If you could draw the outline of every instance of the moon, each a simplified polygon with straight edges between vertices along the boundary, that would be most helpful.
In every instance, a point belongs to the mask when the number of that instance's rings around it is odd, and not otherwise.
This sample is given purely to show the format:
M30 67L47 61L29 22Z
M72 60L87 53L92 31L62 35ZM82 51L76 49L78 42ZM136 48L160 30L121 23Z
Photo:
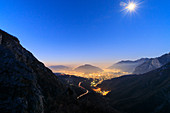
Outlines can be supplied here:
M129 3L126 8L126 9L130 11L134 11L136 8L136 4L132 2L133 3Z
M120 6L124 7L123 8L122 11L126 13L136 13L136 11L138 7L141 3L139 2L136 1L138 0L130 0L127 2L120 2Z

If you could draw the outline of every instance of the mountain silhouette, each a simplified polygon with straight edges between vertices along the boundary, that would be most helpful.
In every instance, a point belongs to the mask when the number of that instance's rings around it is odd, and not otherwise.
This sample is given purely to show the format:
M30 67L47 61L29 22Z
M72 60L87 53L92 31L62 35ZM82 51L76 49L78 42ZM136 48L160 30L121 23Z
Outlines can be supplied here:
M91 64L87 64L80 66L74 69L74 71L81 72L86 74L95 73L102 72L103 70L98 67L90 65Z
M136 74L142 74L153 70L159 68L164 65L168 63L169 61L170 63L170 53L166 54L165 54L161 56L156 58L152 58L148 60L140 65L136 67L133 73Z
M124 72L129 72L130 73L134 72L135 68L148 60L150 59L147 58L143 58L133 61L129 60L123 61L121 61L117 63L112 65L113 66L108 67L108 69L118 69Z
M53 66L49 66L49 68L55 71L66 71L71 70L71 68L67 66L61 65L55 65Z

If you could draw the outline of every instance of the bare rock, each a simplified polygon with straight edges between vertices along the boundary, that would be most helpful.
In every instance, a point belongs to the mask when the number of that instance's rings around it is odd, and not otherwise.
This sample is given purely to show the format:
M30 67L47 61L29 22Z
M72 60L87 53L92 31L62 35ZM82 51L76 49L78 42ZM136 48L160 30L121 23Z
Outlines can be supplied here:
M2 34L0 34L0 45L2 42Z

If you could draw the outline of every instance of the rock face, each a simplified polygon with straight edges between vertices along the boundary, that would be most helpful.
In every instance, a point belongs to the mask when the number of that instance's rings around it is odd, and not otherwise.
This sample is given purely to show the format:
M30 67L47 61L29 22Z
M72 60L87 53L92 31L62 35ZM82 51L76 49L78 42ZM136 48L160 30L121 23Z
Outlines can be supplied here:
M0 112L5 113L88 113L93 113L97 112L100 113L104 113L105 109L110 113L119 113L112 108L112 107L107 110L105 106L109 105L103 104L94 103L95 98L89 98L83 101L80 101L75 98L78 96L75 91L78 89L82 91L80 88L76 87L73 88L68 86L63 85L53 73L50 69L46 68L43 63L39 62L31 53L21 46L19 40L15 37L1 30L0 31L0 87Z
M2 34L0 34L0 45L2 42Z
M156 58L149 59L149 60L136 67L133 73L136 74L142 74L153 70L159 68L169 62L170 62L170 53L169 53L167 54L166 54L160 57Z
M128 61L121 61L107 68L110 69L119 69L124 72L127 72L132 73L135 69L135 68L148 60L150 59L146 58L142 58L134 61L126 60Z
M0 111L5 113L8 112L28 112L34 112L41 113L46 112L53 106L51 98L55 97L55 95L59 95L63 90L63 87L57 79L57 78L52 72L52 71L47 68L40 62L28 51L20 45L19 40L15 37L10 35L5 32L0 30L1 37L0 52L0 84Z
M80 66L75 69L74 70L78 72L81 72L86 74L95 73L102 72L103 70L97 67L87 64Z
M117 78L116 78L109 80L103 82L99 87L101 87L104 89L111 90L111 91L106 97L110 99L108 99L111 105L115 107L120 110L122 110L129 113L169 113L170 109L170 62L162 67L153 71L144 74L138 75L128 75Z

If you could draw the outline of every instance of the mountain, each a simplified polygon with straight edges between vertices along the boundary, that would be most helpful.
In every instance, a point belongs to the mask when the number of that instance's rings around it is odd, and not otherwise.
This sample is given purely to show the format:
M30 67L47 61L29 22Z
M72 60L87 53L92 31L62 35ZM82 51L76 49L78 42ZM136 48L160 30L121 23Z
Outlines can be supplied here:
M105 81L100 85L97 87L102 87L102 89L111 90L111 92L105 97L108 98L110 104L120 110L122 110L129 113L169 113L170 109L170 62L162 67L150 72L144 74L138 75L128 75L113 79Z
M55 71L66 71L71 70L71 68L67 66L61 65L56 65L54 66L49 66L49 68Z
M143 58L133 61L129 60L123 61L118 62L118 63L111 65L113 66L108 67L108 69L119 69L124 72L127 72L132 73L135 69L135 68L148 60L150 59L147 58Z
M159 68L169 62L170 62L170 53L169 53L167 54L166 54L156 58L152 58L148 60L140 65L136 67L133 73L136 74L142 74L153 70Z
M81 72L86 74L95 73L102 72L103 70L98 67L87 64L80 66L74 69L74 71Z
M86 96L82 97L82 99L78 100L76 99L79 94L75 93L78 91L83 92L85 91L77 86L72 87L64 84L59 80L57 76L53 74L51 70L44 66L44 64L37 60L33 55L33 54L28 51L24 48L22 46L17 38L1 30L0 31L0 112L5 113L88 113L102 113L106 112L111 113L120 113L108 104L106 103L105 99L100 98L100 96L90 93Z
M52 71L45 67L43 63L39 62L31 53L21 46L19 41L16 37L12 36L1 30L0 31L0 85L0 111L4 113L10 112L19 113L33 112L33 113L37 112L39 113L46 112L55 106L55 107L59 107L59 105L53 103L53 101L49 98L54 98L55 100L56 96L54 95L61 95L61 94L64 90L63 91L64 86L59 82L57 78L52 72Z

